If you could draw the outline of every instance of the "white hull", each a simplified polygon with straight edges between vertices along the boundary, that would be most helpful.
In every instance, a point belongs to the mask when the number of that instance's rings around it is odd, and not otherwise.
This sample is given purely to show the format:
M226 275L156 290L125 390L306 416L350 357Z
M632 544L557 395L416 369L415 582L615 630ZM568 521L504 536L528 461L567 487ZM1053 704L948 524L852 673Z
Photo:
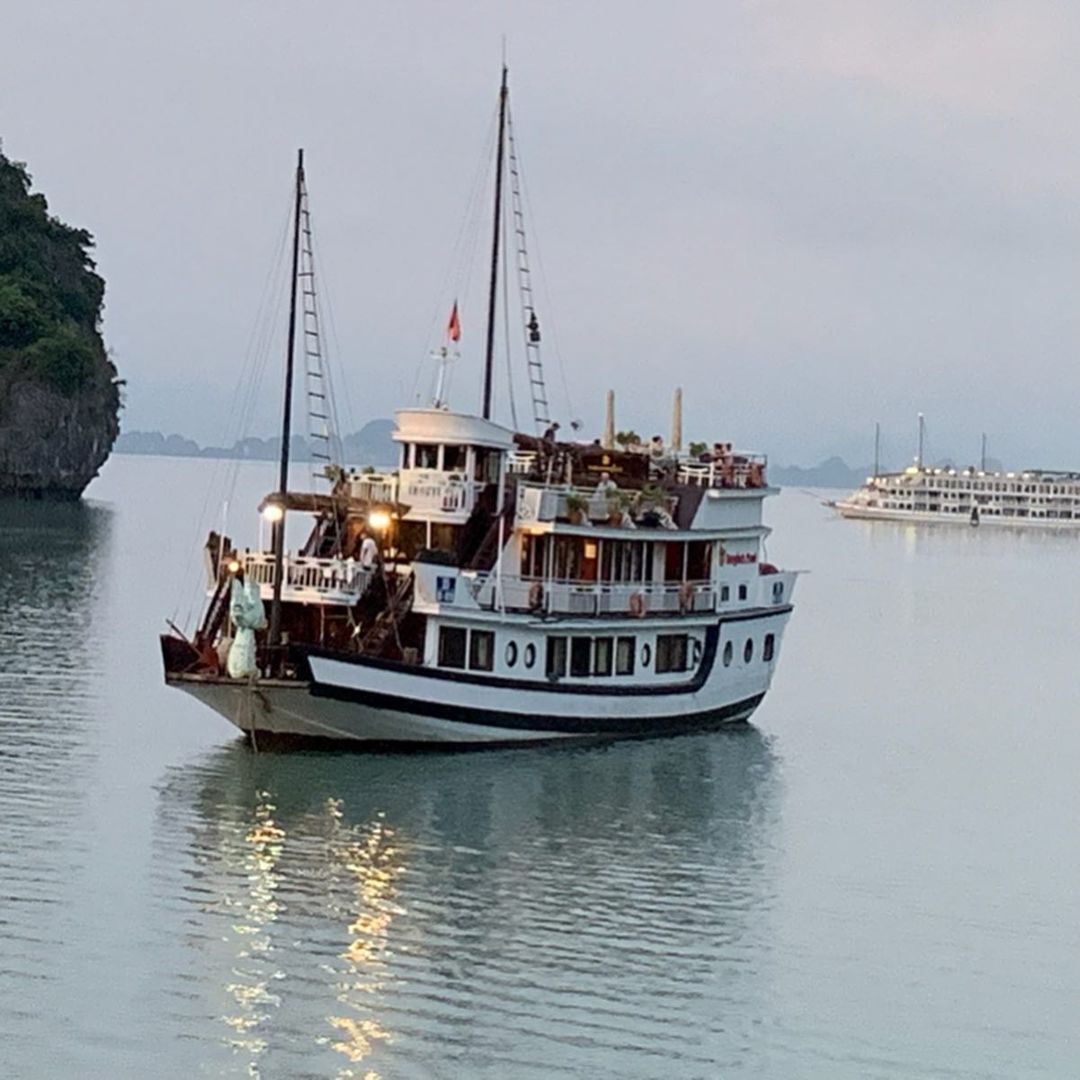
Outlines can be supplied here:
M846 502L837 502L832 504L841 516L847 519L874 520L915 523L972 526L970 515L947 512L914 511L864 506ZM1044 531L1080 531L1080 520L1006 516L981 513L977 525L981 527L998 527Z
M758 640L766 630L779 640L790 609L784 608L721 624L696 671L686 672L670 687L640 682L601 691L565 680L556 683L457 676L399 665L320 655L309 656L310 678L304 681L266 680L251 683L214 676L171 676L170 683L197 698L257 741L261 737L280 737L358 744L505 744L660 735L747 720L770 685L776 654L767 663L758 656L745 663L741 649L751 625ZM740 646L728 667L721 660L728 639Z

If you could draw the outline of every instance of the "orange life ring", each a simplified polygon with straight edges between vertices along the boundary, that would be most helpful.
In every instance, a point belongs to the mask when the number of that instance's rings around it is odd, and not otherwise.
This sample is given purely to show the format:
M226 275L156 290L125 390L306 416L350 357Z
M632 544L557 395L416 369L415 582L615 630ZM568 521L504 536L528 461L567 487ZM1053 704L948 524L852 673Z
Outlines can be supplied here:
M542 608L544 600L544 592L542 583L538 581L534 581L530 587L528 597L530 611L536 611Z
M636 617L643 617L646 613L646 603L645 598L641 592L633 592L629 598L629 607L630 613Z

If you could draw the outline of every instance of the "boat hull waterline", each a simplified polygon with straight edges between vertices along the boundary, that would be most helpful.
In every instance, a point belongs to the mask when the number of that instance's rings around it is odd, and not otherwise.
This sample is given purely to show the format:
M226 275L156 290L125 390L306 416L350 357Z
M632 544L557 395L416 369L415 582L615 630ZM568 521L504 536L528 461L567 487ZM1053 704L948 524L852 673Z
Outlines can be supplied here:
M762 700L771 680L771 666L736 660L729 668L716 661L721 632L717 627L696 670L676 686L630 684L585 694L572 681L524 686L508 680L485 680L465 674L455 677L389 664L309 653L304 680L237 680L218 675L172 674L166 680L224 717L255 741L275 739L373 746L468 745L607 740L681 733L746 721ZM780 609L763 616L762 622L779 637L789 611Z

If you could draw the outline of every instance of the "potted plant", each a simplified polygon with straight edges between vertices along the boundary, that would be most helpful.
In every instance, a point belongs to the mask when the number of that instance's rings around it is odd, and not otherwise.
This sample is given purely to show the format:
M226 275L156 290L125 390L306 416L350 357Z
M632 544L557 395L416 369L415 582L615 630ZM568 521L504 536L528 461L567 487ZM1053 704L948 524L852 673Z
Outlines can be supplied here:
M571 492L566 495L566 505L568 518L571 524L580 525L585 521L588 511L588 500L581 495Z

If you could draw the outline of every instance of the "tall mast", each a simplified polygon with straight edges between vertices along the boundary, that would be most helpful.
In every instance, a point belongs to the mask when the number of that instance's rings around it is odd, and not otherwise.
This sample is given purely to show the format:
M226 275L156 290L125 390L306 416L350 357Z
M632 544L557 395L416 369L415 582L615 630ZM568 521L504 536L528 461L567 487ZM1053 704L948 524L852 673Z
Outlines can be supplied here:
M304 181L303 149L299 149L296 174L291 286L285 376L280 467L278 493L281 516L273 525L272 544L274 563L273 593L268 640L269 647L273 649L280 644L281 628L281 595L282 589L290 440L297 305L299 249Z
M505 125L508 93L507 82L508 69L505 62L502 67L502 74L500 91L495 183L493 232L486 345L482 417L491 419L493 360L497 290L498 264L500 244L505 141Z
M876 421L875 428L874 461L873 475L875 480L879 474L880 464L880 423Z
M918 468L922 469L923 465L924 447L924 432L925 428L923 415L920 411L918 415L918 448L916 462Z
M987 438L985 433L982 433L981 448L980 471L985 472L986 470L986 460Z

